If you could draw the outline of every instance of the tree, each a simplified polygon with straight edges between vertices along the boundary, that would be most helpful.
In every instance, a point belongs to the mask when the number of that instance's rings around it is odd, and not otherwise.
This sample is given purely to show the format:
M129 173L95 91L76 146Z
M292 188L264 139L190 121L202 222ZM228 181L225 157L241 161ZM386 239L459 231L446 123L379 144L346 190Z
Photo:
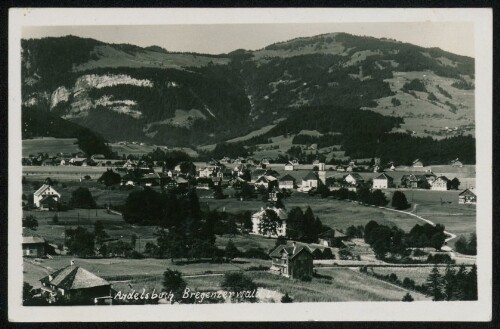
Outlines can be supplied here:
M444 299L443 288L443 280L442 276L439 272L438 267L434 266L429 275L427 279L425 284L426 290L426 295L433 297L433 301L440 301Z
M100 244L101 244L103 240L109 237L109 236L104 230L104 225L102 221L100 220L98 220L94 222L94 235L97 243Z
M185 290L187 285L183 278L181 273L179 271L167 269L163 275L163 290L166 292L170 292L174 295L173 301L178 301L182 300L182 295Z
M449 301L453 299L456 299L456 291L457 287L456 278L456 272L452 266L448 265L447 265L444 276L443 277L444 291L444 296L445 300Z
M407 201L406 197L404 193L400 191L395 191L392 200L392 207L393 207L398 210L402 210L406 209L410 207L410 205Z
M285 293L285 294L281 299L281 303L292 303L293 301L293 299L287 294L289 293Z
M226 245L225 250L225 256L230 260L231 260L239 256L240 254L240 252L235 245L231 239L230 239Z
M220 287L232 292L247 291L252 291L257 289L257 285L253 281L253 280L240 272L234 272L230 273L226 273ZM249 302L254 302L254 299L250 299ZM243 297L238 300L243 300Z
M36 230L38 226L38 222L35 217L36 216L31 215L27 215L25 219L22 220L22 227L34 230Z
M414 299L410 293L406 293L403 298L402 301L405 302L413 302L414 300Z
M377 206L386 206L388 202L388 201L384 193L379 189L373 191L370 196L370 204Z
M23 305L28 306L32 304L34 295L33 288L29 283L25 282L23 282L23 294L22 292Z
M180 169L183 174L194 176L196 175L196 167L192 162L188 161L184 161L180 163Z
M319 260L317 259L322 259L323 257L323 252L318 248L314 250L312 254L314 259Z
M335 259L335 257L330 248L325 248L322 253L322 259Z
M121 180L121 176L117 173L115 172L111 169L107 169L101 176L98 180L99 183L104 183L104 185L108 187L113 185L120 184Z
M460 185L460 181L456 177L451 180L449 186L450 184L449 188L453 190L458 190Z
M476 255L477 253L477 237L476 233L471 233L469 237L469 240L467 248L467 253L470 255Z
M460 253L465 254L467 253L468 245L468 244L467 240L465 236L461 235L457 240L455 243L455 250Z
M274 210L270 209L266 209L260 221L259 226L259 230L260 234L265 235L278 235L278 230L282 223L281 219L278 216Z
M94 250L95 236L93 233L82 227L78 227L75 229L66 229L66 235L68 239L67 245L71 254L77 255L81 257L86 257L94 255Z
M442 232L436 232L431 238L431 246L437 250L440 251L446 239L446 235Z
M477 300L478 298L477 276L477 268L475 264L471 267L471 268L469 272L466 277L466 281L464 295L464 300Z
M78 208L95 208L96 204L89 189L84 187L80 187L78 188L72 192L72 197L71 195L70 203L73 207Z
M52 223L54 224L58 224L59 222L58 216L59 215L55 214L52 219Z

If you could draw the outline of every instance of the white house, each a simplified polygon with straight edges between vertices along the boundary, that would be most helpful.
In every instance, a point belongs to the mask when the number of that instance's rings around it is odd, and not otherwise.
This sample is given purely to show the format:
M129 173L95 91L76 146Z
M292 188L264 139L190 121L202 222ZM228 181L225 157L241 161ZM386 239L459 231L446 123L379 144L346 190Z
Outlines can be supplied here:
M296 182L295 178L290 175L285 175L279 179L279 189L290 189L290 190L295 188L295 182Z
M264 186L265 188L269 188L269 186L275 184L276 187L276 183L277 178L274 177L269 175L262 175L256 180L254 184L256 187L259 186Z
M284 170L287 171L293 171L294 169L294 164L291 163L293 162L287 162L289 163L285 164Z
M378 176L374 178L373 179L373 189L386 189L393 186L393 178L388 175L384 173L383 173Z
M37 191L34 192L34 202L35 206L39 208L40 206L40 201L46 197L48 196L52 197L55 201L59 201L59 200L61 196L52 186L45 184L37 190Z
M318 176L314 171L310 171L306 176L302 178L302 182L300 190L304 192L306 192L314 188L317 188L319 184L320 180Z
M345 176L344 179L345 182L351 185L356 185L365 181L364 180L358 173L352 173Z
M422 161L418 159L417 159L412 163L412 167L416 168L420 168L424 166Z
M273 237L275 238L279 236L286 236L286 226L287 214L285 210L280 208L273 207L269 207L266 209L262 208L259 212L252 214L252 230L251 234L261 235L269 237ZM281 224L276 228L277 234L274 234L268 231L267 234L263 234L261 230L260 224L267 210L273 210L281 221Z
M447 177L443 176L438 176L431 184L431 190L445 191L448 190L448 184L449 180Z
M202 178L206 177L210 177L215 175L215 167L206 167L201 169L200 169L198 173L198 177Z

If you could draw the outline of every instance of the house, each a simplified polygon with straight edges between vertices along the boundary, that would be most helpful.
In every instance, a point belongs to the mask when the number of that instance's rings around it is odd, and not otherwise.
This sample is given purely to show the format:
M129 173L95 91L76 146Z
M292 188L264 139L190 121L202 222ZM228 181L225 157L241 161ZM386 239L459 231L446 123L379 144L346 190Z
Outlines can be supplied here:
M382 168L378 165L374 165L371 169L374 173L381 172L382 170Z
M278 186L278 182L277 178L274 177L269 175L263 175L256 180L254 184L256 187L260 186L264 186L266 189L270 187L277 186Z
M50 303L58 303L75 305L111 304L113 291L110 283L104 279L92 273L85 269L75 265L72 260L72 264L64 268L60 269L41 279L41 296Z
M220 161L220 163L224 164L228 164L231 163L231 159L228 157L223 157Z
M314 188L318 188L320 180L318 176L314 171L310 171L306 176L302 178L301 191L307 192L308 191Z
M336 171L341 172L345 172L347 167L342 165L337 165L335 168Z
M292 165L296 166L299 165L299 161L296 159L294 159L290 161Z
M373 178L373 189L386 189L393 186L393 178L388 175L384 173L381 174L377 176L378 177Z
M389 170L394 171L396 170L396 168L393 162L392 164L391 162Z
M46 256L46 242L43 238L34 236L31 236L27 237L23 237L22 245L23 255L29 257L42 258Z
M272 273L286 277L299 279L305 277L312 277L313 271L313 256L308 247L300 245L298 247L295 242L290 246L281 245L276 248L269 254L272 259L272 265L270 269Z
M431 184L431 190L445 191L448 190L449 180L447 177L443 176L438 176Z
M290 175L286 175L280 178L278 183L279 189L290 189L288 190L294 189L296 185L296 181L295 178Z
M417 159L413 161L412 166L412 167L416 168L420 168L424 167L424 166L422 161L418 159Z
M105 158L106 157L102 154L95 154L91 156L91 159L95 161L98 160L104 160Z
M466 189L459 194L459 199L458 203L461 204L476 204L477 200L477 197L475 193L468 189Z
M427 183L427 180L425 175L418 175L411 174L407 175L403 175L401 179L401 185L404 187L412 189L421 188L425 188Z
M269 159L265 158L264 157L261 161L261 164L265 165L269 165L270 163Z
M34 192L34 196L33 201L34 199L34 205L39 208L40 208L40 201L46 197L47 196L52 196L52 199L56 201L57 202L59 201L61 196L51 185L45 184L37 190L37 191Z
M143 175L139 179L140 182L145 186L158 186L160 183L161 178L159 174L153 171L154 172L149 172Z
M287 162L289 163L285 164L284 170L287 171L293 171L294 169L294 164L291 162Z
M429 185L432 184L432 183L437 177L434 173L430 172L426 172L423 176L426 178L427 182Z
M319 244L320 244L326 247L339 247L343 245L343 241L347 240L348 238L346 235L339 231L337 230L331 229L329 230L324 232L320 234L319 235Z
M53 195L45 195L39 202L39 209L42 210L48 211L56 208L59 198L57 196Z
M210 177L215 175L215 167L207 167L200 169L198 172L198 177L202 178L205 177Z
M350 173L344 177L344 181L349 184L352 185L357 185L364 182L364 179L357 173Z
M457 159L451 161L451 166L456 167L463 167L463 163L457 158Z
M275 238L279 236L286 236L286 226L287 214L285 210L281 208L271 207L267 207L266 209L262 208L259 212L254 213L252 216L252 234L266 236ZM277 216L281 221L281 224L276 226L276 232L262 232L261 225L262 220L265 214L266 214L266 210L274 211Z

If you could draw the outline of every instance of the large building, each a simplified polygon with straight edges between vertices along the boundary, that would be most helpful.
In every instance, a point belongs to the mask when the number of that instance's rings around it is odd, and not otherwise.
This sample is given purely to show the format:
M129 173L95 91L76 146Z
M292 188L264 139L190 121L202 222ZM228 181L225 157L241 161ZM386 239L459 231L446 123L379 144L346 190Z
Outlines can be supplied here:
M41 201L45 199L46 201L49 198L57 202L60 198L61 196L51 185L45 184L37 190L37 191L34 192L34 205L39 209L41 205Z
M272 258L272 265L270 269L271 272L286 277L299 279L305 277L312 277L313 273L313 256L307 246L297 246L294 242L292 247L283 245L279 246L270 253L270 257Z
M279 236L286 236L286 226L287 214L285 210L281 208L271 207L263 208L258 212L252 215L252 234L261 235L275 238ZM281 223L276 226L275 232L267 230L267 231L263 229L261 224L263 220L266 215L266 211L270 211L274 212L279 219Z
M42 296L49 303L56 303L74 305L83 305L106 304L112 303L112 291L111 284L104 279L92 273L87 270L77 266L72 262L72 264L64 268L58 270L40 280L41 284Z
M373 179L373 189L385 189L389 188L393 186L393 178L388 175L384 173L383 173L378 176L374 178Z
M445 191L448 190L449 179L448 178L444 176L439 176L441 177L437 177L431 184L431 190Z

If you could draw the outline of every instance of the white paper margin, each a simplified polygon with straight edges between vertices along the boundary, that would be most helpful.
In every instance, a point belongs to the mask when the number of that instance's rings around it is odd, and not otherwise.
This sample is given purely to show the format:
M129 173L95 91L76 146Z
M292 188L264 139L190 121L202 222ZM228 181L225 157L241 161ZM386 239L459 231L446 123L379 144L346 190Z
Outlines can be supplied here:
M17 322L154 321L490 321L492 312L492 73L492 9L345 9L313 8L263 9L103 9L53 9L49 8L27 9L16 8L9 10L9 175L8 286L8 320ZM351 23L396 22L426 22L469 22L474 24L476 71L475 109L476 121L476 188L477 192L478 288L479 300L472 302L352 302L272 304L162 305L95 307L23 307L21 294L23 279L22 273L21 226L22 211L20 202L22 193L21 179L22 175L20 48L22 26L67 25L137 25L276 23Z

